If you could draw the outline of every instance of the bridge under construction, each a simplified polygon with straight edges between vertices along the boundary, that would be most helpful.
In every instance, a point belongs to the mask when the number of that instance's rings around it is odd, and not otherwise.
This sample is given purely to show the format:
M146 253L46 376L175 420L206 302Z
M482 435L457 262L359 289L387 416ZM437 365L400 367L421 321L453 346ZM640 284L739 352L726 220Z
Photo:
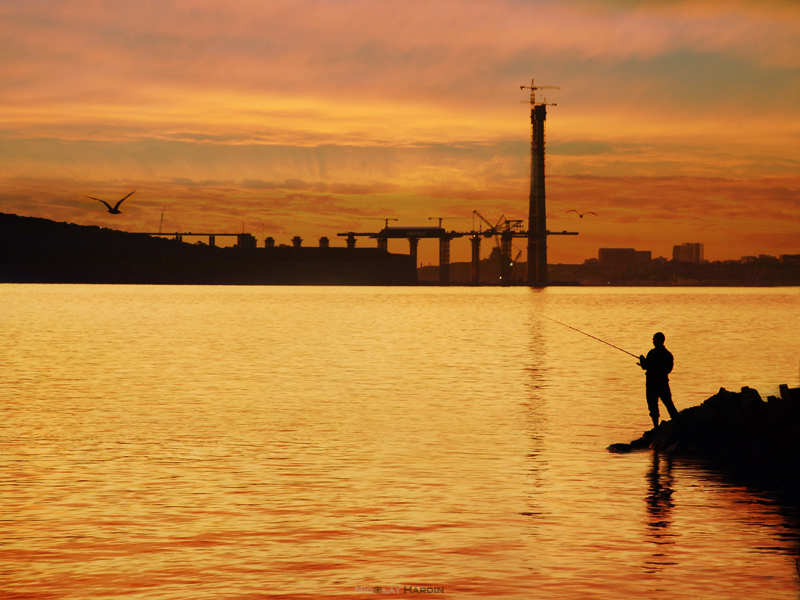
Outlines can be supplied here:
M468 237L471 243L472 283L480 284L480 260L482 239L494 238L500 261L500 284L511 284L512 269L523 252L514 245L514 238L525 238L527 242L527 269L526 284L532 287L544 287L548 285L547 266L547 238L551 235L577 235L577 232L560 231L556 232L547 230L546 215L545 169L545 126L547 106L556 106L545 101L537 102L536 91L543 89L559 89L552 86L536 85L533 79L529 85L521 85L520 89L530 89L531 123L532 128L530 185L527 228L523 219L507 219L504 215L493 224L476 210L472 213L480 219L480 225L468 231L445 230L442 226L442 217L437 227L411 226L389 226L389 222L398 220L387 217L383 228L378 231L364 232L350 231L336 234L346 238L347 248L355 248L357 237L365 237L377 240L377 248L388 252L388 240L393 239L408 239L411 257L417 265L417 252L420 239L437 239L439 244L439 282L445 284L450 282L450 251L452 239ZM168 236L182 242L184 237L207 237L209 246L215 246L217 237L237 237L237 246L244 248L256 248L256 238L248 233L203 233L183 232L167 233L160 231L144 235L159 237ZM329 248L329 239L324 237L320 239L320 247ZM302 241L297 235L292 241L294 247L301 247ZM270 237L265 240L265 248L274 247L274 240Z
M531 144L531 164L528 225L524 228L524 221L507 219L503 216L493 224L477 212L473 211L481 220L480 229L468 231L447 231L441 227L441 218L438 227L389 227L387 218L384 228L376 232L343 232L336 235L347 238L347 247L355 249L357 237L362 236L376 239L379 248L387 249L389 239L404 238L409 240L410 252L416 263L417 249L420 239L435 238L439 240L439 283L448 283L450 279L450 244L454 238L469 237L472 245L472 283L477 284L480 279L480 248L482 239L494 237L499 251L501 267L501 283L510 282L511 269L522 252L513 257L513 238L525 238L527 242L527 271L526 284L532 287L544 287L548 285L547 268L547 237L551 235L577 235L577 232L555 232L547 230L546 217L545 167L545 130L546 112L547 102L536 102L536 91L543 89L559 89L553 86L536 85L532 78L530 85L522 85L519 89L530 89L530 95L532 135Z

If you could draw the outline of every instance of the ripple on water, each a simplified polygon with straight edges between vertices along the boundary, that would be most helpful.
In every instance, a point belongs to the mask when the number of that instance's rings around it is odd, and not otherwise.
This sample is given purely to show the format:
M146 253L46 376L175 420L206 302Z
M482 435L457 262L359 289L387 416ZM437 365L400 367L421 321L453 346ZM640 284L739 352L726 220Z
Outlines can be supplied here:
M542 312L634 351L645 351L654 327L665 330L677 363L672 386L679 408L697 403L723 386L775 387L796 373L797 344L787 332L796 325L796 292L621 290L290 288L191 288L148 286L3 286L0 293L11 346L2 351L6 391L0 477L5 522L2 552L7 588L21 598L357 598L356 586L440 586L452 598L726 598L777 599L797 596L793 557L799 553L797 512L776 497L739 487L698 464L645 454L613 455L604 450L610 443L634 439L648 426L640 371L629 357L537 316ZM744 325L755 321L772 337L755 344Z

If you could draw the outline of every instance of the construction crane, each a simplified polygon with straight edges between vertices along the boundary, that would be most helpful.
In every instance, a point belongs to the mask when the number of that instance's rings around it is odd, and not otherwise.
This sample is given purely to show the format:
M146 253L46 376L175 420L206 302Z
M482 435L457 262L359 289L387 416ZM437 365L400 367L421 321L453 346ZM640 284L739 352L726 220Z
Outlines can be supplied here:
M503 214L495 225L490 222L482 215L476 210L474 210L473 214L478 216L489 228L486 232L481 232L484 237L488 237L497 236L499 232L499 228L500 224L504 221L505 218Z
M368 220L383 220L385 224L384 227L388 229L388 222L391 221L398 221L398 219L396 218L377 218L373 219L365 219Z
M510 281L511 277L511 270L517 259L511 260L512 242L515 231L520 231L522 226L523 220L507 220L503 214L500 218L494 225L476 210L472 213L477 216L490 228L486 231L477 232L480 236L489 237L494 236L498 257L500 264L500 279L501 283Z
M494 226L476 210L472 213L477 216L490 228L484 232L482 231L476 233L485 237L494 236L501 269L500 282L504 283L512 281L513 268L519 260L523 251L512 242L514 237L527 237L528 232L524 231L524 219L508 219L503 215ZM518 251L512 259L513 250Z
M504 228L503 229L504 231L517 232L521 232L524 228L524 220L520 219L512 219L514 220L505 219L503 223Z
M428 220L438 220L438 226L442 228L442 221L448 219L446 220L459 219L464 219L467 217L429 217Z
M364 221L384 221L384 228L388 228L388 222L391 221L398 221L398 219L396 218L362 218L364 219L359 219L359 222Z
M530 89L530 102L531 106L536 106L535 93L536 90L545 89L561 89L557 86L539 86L535 85L534 79L531 79L531 85L521 85L519 89ZM556 106L556 104L547 104L545 99L544 105L549 105Z

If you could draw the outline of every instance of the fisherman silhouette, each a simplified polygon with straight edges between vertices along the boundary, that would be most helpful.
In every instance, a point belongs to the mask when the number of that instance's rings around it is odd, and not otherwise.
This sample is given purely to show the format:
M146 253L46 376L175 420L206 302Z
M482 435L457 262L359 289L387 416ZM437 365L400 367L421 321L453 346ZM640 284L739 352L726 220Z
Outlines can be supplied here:
M671 418L677 418L678 412L673 404L668 375L672 371L674 363L673 355L664 347L665 339L664 333L658 332L653 337L654 348L648 352L647 357L640 355L638 364L646 371L646 396L649 412L655 429L659 424L659 408L658 404L659 398L663 402Z

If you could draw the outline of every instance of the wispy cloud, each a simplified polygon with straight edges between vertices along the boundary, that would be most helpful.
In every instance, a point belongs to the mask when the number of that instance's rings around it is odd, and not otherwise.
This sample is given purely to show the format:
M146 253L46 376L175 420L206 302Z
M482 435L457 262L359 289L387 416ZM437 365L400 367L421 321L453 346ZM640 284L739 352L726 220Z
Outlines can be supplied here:
M0 210L98 224L103 217L81 198L87 191L112 194L137 186L137 200L116 223L131 229L153 228L165 204L173 227L230 226L251 220L262 228L311 236L390 215L423 224L432 216L458 216L479 207L489 213L526 216L529 169L528 93L518 88L532 77L562 89L542 90L538 97L558 104L548 116L548 195L554 222L561 220L563 206L603 210L604 218L582 227L597 227L598 238L583 234L569 246L587 256L598 239L650 240L666 248L673 237L712 235L725 230L738 240L754 226L779 234L796 213L800 154L800 37L800 5L793 1L564 1L490 0L424 2L415 0L201 0L195 1L45 0L0 5ZM734 254L741 246L718 238Z

